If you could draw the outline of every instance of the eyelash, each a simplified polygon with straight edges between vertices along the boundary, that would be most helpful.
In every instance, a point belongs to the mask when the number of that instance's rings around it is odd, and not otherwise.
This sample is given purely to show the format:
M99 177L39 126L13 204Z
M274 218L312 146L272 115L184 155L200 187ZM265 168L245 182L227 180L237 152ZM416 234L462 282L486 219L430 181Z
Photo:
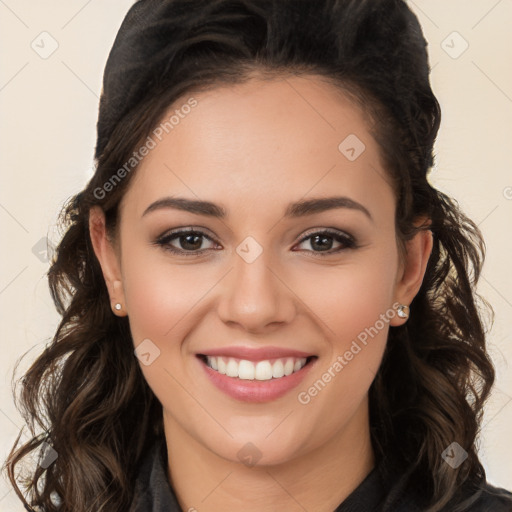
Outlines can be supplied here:
M171 241L178 239L187 235L199 235L215 243L218 243L205 233L201 231L189 228L170 232L158 238L153 244L161 247L165 250L178 255L183 255L187 257L196 257L201 256L206 249L198 251L186 251L178 249L170 245ZM338 242L345 246L335 250L323 251L306 251L313 253L315 257L326 257L340 252L347 249L355 249L358 247L355 240L352 236L333 229L327 228L323 230L310 233L303 237L298 243L299 245L317 235L326 235L333 238Z

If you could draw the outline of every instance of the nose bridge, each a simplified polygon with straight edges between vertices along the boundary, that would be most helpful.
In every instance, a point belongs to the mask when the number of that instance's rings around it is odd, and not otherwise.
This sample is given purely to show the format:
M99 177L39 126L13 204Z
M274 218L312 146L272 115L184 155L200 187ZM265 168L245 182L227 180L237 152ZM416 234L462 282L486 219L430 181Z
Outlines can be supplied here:
M219 314L224 322L235 322L250 330L256 330L264 328L267 324L286 322L290 321L294 312L293 295L282 282L278 275L279 271L272 267L272 255L269 249L264 248L254 237L249 236L240 243L233 254L233 270L224 289L219 308Z

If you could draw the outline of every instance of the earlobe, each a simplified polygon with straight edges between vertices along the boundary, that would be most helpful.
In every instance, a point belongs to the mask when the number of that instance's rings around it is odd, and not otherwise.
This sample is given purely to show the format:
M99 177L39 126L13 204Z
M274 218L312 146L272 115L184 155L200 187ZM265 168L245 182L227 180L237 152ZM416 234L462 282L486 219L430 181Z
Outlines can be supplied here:
M410 240L406 244L405 258L403 264L403 271L395 289L395 300L401 305L398 310L396 315L390 323L393 326L398 326L404 324L407 320L410 314L409 305L417 294L421 287L432 250L433 244L433 235L431 230L421 230Z
M125 297L122 282L120 264L120 259L107 235L104 212L100 207L95 206L90 209L89 216L89 231L94 251L97 258L100 264L107 288L109 293L112 311L118 316L126 316Z
M121 280L116 280L112 284L113 292L114 293L110 294L111 300L111 306L114 313L115 314L122 317L127 315L124 299L124 291L123 286Z

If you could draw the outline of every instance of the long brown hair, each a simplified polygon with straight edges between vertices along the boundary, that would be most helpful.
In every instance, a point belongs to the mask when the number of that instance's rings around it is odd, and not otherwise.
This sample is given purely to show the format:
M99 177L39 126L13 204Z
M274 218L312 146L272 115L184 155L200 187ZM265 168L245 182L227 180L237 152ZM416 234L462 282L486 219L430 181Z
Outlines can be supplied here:
M136 164L118 180L115 175L153 131L170 105L194 92L224 84L239 84L256 76L268 79L288 74L321 76L354 99L369 117L396 194L396 232L400 244L414 235L417 229L431 229L435 243L421 288L410 307L412 317L404 326L391 328L383 362L370 389L370 417L372 442L376 456L397 472L411 467L411 484L418 483L428 498L429 511L464 511L486 478L475 447L483 406L496 376L486 348L481 304L475 291L484 256L484 245L478 228L459 209L454 201L428 184L428 173L433 163L433 146L440 122L440 108L430 86L426 45L417 19L402 0L303 0L299 1L245 0L142 0L130 8L107 62L99 115L95 174L85 188L66 203L60 219L64 232L48 273L49 285L55 305L62 318L54 337L21 380L18 402L30 432L30 439L19 447L19 436L6 464L12 484L25 504L49 512L122 511L130 507L136 470L144 453L162 433L162 408L143 377L134 354L128 320L112 314L108 292L90 240L88 221L90 208L97 204L105 211L110 237L116 238L117 208L136 170ZM467 451L468 459L455 471L444 462L440 454L455 440ZM27 470L24 481L15 472L16 465L43 446L47 451ZM48 457L48 446L58 455L51 465L41 464L41 457ZM429 218L432 224L414 228L417 218Z

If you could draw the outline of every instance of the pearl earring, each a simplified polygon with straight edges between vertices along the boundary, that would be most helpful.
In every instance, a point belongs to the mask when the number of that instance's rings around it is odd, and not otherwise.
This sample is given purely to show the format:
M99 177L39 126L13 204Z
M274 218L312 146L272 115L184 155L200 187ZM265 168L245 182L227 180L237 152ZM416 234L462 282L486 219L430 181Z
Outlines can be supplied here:
M400 304L398 307L397 313L400 318L405 318L406 320L409 316L410 312L410 308L406 305Z
M120 303L116 303L115 305L115 309L118 311L119 311L123 308L122 307Z

